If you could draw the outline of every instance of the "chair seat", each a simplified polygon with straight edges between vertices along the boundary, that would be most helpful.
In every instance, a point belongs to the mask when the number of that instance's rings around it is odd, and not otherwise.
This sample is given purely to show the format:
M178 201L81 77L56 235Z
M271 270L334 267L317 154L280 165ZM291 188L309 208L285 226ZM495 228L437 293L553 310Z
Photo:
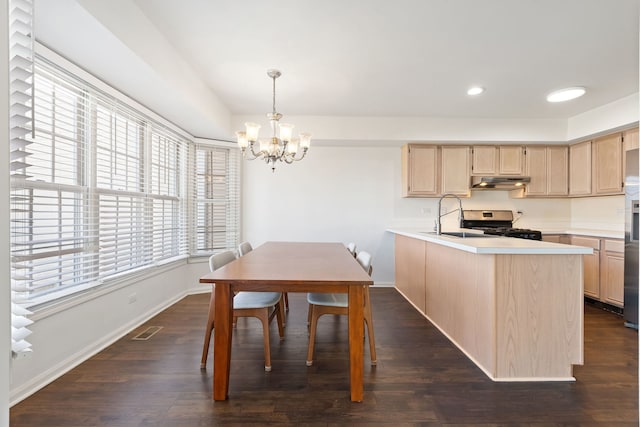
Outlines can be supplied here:
M281 292L239 292L234 298L234 309L246 309L265 308L273 306L278 303L281 297Z
M325 306L338 307L348 307L348 295L344 293L307 293L307 300L309 304Z

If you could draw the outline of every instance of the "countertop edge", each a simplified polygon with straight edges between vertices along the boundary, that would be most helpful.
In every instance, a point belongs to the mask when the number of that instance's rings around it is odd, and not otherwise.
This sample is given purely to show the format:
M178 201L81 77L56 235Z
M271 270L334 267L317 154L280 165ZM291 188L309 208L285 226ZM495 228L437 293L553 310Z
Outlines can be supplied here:
M452 237L432 234L413 229L387 228L386 231L391 233L425 241L461 250L467 252L482 254L576 254L580 255L593 253L593 249L588 247L563 244L507 237L484 238L480 239Z

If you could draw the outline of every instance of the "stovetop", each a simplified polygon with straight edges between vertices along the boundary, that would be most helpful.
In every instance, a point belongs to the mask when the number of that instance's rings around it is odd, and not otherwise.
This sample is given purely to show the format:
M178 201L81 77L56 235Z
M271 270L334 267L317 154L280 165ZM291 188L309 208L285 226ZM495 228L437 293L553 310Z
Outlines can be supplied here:
M486 234L496 235L534 240L542 240L542 233L536 230L517 228L513 228L513 215L512 211L506 210L464 210L460 224L461 228L468 228L481 230Z

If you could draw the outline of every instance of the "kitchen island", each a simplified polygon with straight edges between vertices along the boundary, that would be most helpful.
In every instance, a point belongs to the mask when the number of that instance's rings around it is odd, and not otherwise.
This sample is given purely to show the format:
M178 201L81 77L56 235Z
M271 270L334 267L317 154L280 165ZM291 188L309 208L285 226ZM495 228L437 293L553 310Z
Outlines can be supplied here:
M454 237L413 230L389 229L395 236L396 287L401 294L494 381L573 381L572 366L583 362L583 255L593 253L591 248L505 237Z

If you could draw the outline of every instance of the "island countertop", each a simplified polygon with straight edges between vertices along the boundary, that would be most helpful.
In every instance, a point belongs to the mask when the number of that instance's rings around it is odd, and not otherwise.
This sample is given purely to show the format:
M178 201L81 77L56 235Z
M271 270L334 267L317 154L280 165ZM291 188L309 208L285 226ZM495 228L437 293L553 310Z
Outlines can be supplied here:
M433 232L415 229L397 228L389 228L387 231L395 234L442 245L463 251L480 254L593 254L593 249L589 247L570 245L518 238L497 236L475 238L473 237L459 237L444 235L445 234L438 235ZM472 233L478 230L464 230Z

